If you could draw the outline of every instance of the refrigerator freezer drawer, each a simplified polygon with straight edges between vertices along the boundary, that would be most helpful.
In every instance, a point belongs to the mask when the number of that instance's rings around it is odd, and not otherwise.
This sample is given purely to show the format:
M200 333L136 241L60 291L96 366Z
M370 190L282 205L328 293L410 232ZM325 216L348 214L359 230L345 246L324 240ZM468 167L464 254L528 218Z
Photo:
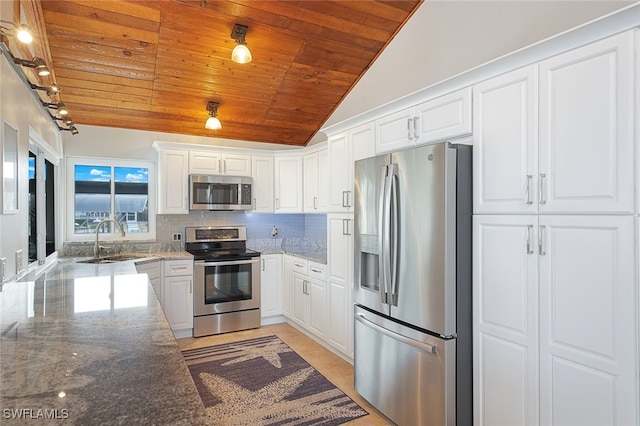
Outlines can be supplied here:
M414 330L355 306L355 343L354 352L355 390L386 416L398 425L455 425L455 361L456 339L444 340Z

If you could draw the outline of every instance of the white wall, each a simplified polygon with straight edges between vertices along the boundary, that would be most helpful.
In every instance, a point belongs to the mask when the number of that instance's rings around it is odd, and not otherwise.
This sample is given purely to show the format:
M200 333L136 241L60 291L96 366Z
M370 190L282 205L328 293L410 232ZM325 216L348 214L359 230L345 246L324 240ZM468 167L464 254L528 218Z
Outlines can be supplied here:
M418 9L372 66L329 118L323 127L335 124L422 89L507 54L634 3L633 1L544 1L518 1L514 0L490 1L426 0ZM323 137L319 134L315 139Z
M34 132L54 150L61 154L62 143L57 129L45 113L5 56L0 53L0 122L7 122L18 131L18 214L3 214L0 209L0 257L7 257L7 268L6 275L9 279L16 274L15 259L16 250L22 250L25 261L24 268L28 257L28 201L29 197L28 178L29 132Z

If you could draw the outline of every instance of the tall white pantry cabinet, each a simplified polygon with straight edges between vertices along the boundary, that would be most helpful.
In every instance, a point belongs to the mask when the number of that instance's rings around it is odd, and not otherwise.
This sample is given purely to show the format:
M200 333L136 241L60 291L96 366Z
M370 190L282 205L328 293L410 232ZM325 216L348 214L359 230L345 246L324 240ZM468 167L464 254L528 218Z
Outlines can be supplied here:
M636 31L630 31L573 50L473 86L474 183L473 303L474 329L474 423L478 425L638 425L638 255L637 250L636 155L635 126L639 125L634 108L638 75L634 55Z

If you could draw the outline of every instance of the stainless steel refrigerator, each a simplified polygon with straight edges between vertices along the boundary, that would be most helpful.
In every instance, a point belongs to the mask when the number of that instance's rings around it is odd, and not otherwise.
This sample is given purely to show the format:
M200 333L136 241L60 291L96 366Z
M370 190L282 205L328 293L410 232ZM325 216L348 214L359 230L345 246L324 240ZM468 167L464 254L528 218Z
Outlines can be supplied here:
M466 425L472 423L471 261L471 230L472 210L471 187L471 147L443 142L361 160L355 163L354 294L355 307L354 328L354 371L356 391L397 425Z

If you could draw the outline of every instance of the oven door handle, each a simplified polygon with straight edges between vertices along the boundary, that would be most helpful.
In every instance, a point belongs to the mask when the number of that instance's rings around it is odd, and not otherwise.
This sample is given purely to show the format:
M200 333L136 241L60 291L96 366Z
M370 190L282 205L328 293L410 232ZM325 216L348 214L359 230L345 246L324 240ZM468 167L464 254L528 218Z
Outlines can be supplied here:
M214 261L210 262L206 261L195 261L193 265L197 266L205 267L210 266L218 266L239 265L243 264L260 263L260 257L256 257L248 260L221 261Z

